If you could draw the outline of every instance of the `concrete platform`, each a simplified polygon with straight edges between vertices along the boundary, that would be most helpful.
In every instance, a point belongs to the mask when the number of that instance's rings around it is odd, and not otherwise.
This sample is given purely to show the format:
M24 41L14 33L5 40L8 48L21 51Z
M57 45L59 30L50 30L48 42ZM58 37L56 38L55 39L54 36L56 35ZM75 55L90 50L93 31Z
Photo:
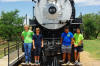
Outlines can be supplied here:
M8 66L8 56L6 56L2 58L0 60L0 66Z
M9 65L12 66L16 63L18 62L18 56L16 56L18 51L17 50L11 53L10 54L10 61ZM8 66L8 56L9 55L5 56L4 57L0 59L0 66ZM19 50L20 54L19 57L19 61L23 56L24 58L24 54L25 53L21 52L21 50Z
M30 64L20 63L22 64L18 66L40 66L40 64L36 64L34 63Z

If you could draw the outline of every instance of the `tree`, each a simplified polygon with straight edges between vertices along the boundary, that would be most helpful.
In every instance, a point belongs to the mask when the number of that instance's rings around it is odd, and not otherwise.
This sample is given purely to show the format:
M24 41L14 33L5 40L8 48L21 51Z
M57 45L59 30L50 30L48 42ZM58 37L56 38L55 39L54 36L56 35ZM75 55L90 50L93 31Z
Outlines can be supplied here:
M87 14L83 15L83 19L84 29L84 35L86 39L90 39L97 38L97 37L100 32L100 12L99 14L93 13L89 14Z
M96 28L96 36L95 36L97 39L99 32L100 34L100 13L99 11L96 15L96 22L95 20L96 26L95 24Z
M2 11L0 21L0 36L4 38L12 40L14 38L12 37L18 36L18 33L22 31L22 29L24 17L21 17L18 15L19 11L18 10L14 10L16 11L6 12Z

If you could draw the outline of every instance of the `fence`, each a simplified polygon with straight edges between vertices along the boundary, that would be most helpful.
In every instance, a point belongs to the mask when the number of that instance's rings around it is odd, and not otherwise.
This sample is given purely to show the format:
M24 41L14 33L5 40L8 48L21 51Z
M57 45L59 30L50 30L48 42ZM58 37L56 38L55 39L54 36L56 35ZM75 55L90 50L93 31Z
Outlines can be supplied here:
M4 48L4 54L7 55L8 55L8 66L12 66L18 62L24 55L24 53L22 51L22 44L24 43L20 42L17 41L17 42L12 45L10 45L9 41L8 43L8 47ZM8 54L7 52L8 49Z
M3 41L1 42L0 43L0 58L4 57L5 55L6 57L5 53L5 49L3 48L8 47L8 42L7 41Z

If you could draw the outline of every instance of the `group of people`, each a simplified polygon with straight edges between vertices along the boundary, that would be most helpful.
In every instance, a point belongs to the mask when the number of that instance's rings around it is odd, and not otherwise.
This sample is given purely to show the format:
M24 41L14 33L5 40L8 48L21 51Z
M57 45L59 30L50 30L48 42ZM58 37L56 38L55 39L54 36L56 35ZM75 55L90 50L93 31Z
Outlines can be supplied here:
M66 54L67 52L67 57L68 61L67 64L70 64L71 55L72 45L74 45L74 55L75 61L75 65L80 65L80 61L79 63L78 61L80 57L80 54L79 54L81 51L83 47L82 48L83 39L84 39L82 34L80 32L80 28L78 28L77 27L76 32L73 36L73 33L69 32L69 28L67 26L64 30L64 31L61 35L61 42L62 46L61 44L62 47L61 47L63 55L63 62L65 65L66 61Z
M24 42L24 46L25 56L25 62L26 64L30 64L31 62L31 50L33 47L34 51L34 56L35 62L36 64L40 64L39 60L40 58L41 48L43 48L43 38L41 33L40 35L40 29L38 28L36 28L36 33L34 33L31 29L30 30L28 25L27 25L24 26L24 30L21 35L21 36ZM80 32L80 28L77 28L76 32L73 36L73 33L69 32L69 28L67 26L64 30L64 31L61 35L61 46L62 54L63 58L62 56L63 60L62 58L64 65L66 62L66 56L68 56L68 60L67 64L70 64L71 52L72 45L74 45L74 52L75 60L75 64L79 64L78 60L80 55L81 54L79 54L82 48L81 45L83 41L83 39L84 39L82 34Z
M34 51L34 57L36 65L37 64L41 64L39 62L40 56L41 48L43 48L43 38L41 33L40 35L40 29L38 28L36 28L36 34L34 34L34 33L31 29L30 30L28 25L27 25L24 26L24 30L21 35L21 36L24 42L24 46L25 56L25 63L27 64L31 64L31 51L33 47Z

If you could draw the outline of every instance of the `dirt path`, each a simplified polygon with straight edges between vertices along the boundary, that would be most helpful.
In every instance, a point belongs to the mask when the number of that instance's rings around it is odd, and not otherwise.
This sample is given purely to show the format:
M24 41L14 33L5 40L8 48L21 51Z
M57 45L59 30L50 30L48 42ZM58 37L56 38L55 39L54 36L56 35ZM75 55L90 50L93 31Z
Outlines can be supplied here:
M84 66L100 66L100 60L96 60L92 58L91 58L89 53L85 51L83 51L80 56L82 58L80 58L83 65Z

